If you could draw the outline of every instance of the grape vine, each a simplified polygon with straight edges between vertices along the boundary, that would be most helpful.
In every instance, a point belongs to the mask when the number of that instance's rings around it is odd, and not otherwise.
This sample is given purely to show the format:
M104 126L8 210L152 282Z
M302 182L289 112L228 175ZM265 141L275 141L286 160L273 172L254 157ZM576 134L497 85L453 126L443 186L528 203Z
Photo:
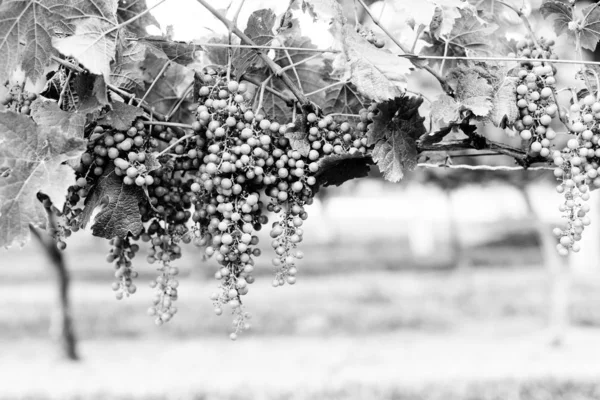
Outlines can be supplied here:
M526 13L506 3L524 25L518 29L489 10L485 3L427 1L428 6L414 5L401 23L415 32L414 37L398 37L360 0L366 18L346 15L339 1L293 0L279 15L268 9L253 12L244 31L204 0L197 1L226 26L229 36L226 41L216 37L203 44L175 42L166 37L139 37L146 8L140 15L125 19L114 2L101 7L87 0L75 7L64 5L59 16L53 7L43 7L51 0L40 0L30 7L14 1L0 5L0 19L16 22L0 26L1 81L6 83L0 101L0 246L27 243L30 226L45 227L50 212L55 218L49 233L63 251L73 233L87 229L108 240L111 247L106 260L114 266L113 289L118 300L136 294L140 267L134 264L135 255L144 251L146 262L155 268L154 295L147 314L160 326L176 316L179 296L178 261L188 243L199 247L219 265L213 276L219 285L209 297L216 314L233 313L232 341L251 326L244 300L254 282L260 254L258 231L269 225L273 287L296 284L302 270L304 229L313 202L320 188L367 176L374 163L385 179L396 182L417 166L444 166L428 161L439 156L497 154L515 162L501 166L465 165L470 169L553 169L565 224L554 229L559 255L578 252L584 227L589 226L590 192L600 186L600 113L598 63L583 61L583 49L594 50L600 37L592 27L600 22L600 9L596 4L585 7L556 0L545 0L538 11L545 18L556 18L569 24L555 24L557 38L539 38ZM334 45L323 50L314 45L299 19L305 13L314 24L324 24ZM431 100L417 92L410 74L418 68L438 85L441 93ZM579 80L566 84L556 79L559 66L570 63L580 65ZM565 40L575 39L577 60L560 59ZM505 130L506 141L490 141L486 128ZM518 30L521 40L509 40L507 32ZM571 104L565 107L560 101L571 91ZM91 46L84 32L92 32L97 39Z

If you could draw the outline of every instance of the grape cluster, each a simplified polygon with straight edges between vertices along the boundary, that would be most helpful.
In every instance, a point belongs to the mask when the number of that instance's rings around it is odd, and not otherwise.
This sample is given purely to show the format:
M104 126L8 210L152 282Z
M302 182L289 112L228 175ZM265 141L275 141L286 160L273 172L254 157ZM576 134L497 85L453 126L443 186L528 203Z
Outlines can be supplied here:
M559 254L566 256L570 251L577 252L581 249L579 243L584 228L590 224L590 219L586 215L590 210L590 205L584 202L590 199L590 186L600 187L600 148L598 144L600 140L600 131L597 126L600 119L600 103L593 95L588 95L583 100L572 105L570 109L570 130L576 137L568 140L565 149L553 152L553 160L555 167L554 174L560 182L557 188L558 193L564 194L564 201L559 207L566 221L566 228L554 228L554 233L559 239L557 246Z
M81 203L95 188L100 177L112 171L127 185L137 185L144 189L147 201L140 203L143 229L139 235L111 239L112 248L107 260L115 263L117 281L112 285L118 299L136 292L133 281L138 273L131 268L132 260L140 246L134 242L140 239L151 246L146 261L156 266L158 275L150 284L155 290L153 305L147 310L158 326L168 321L178 312L173 304L178 298L178 268L172 264L181 256L181 243L191 243L204 248L205 257L213 257L220 266L215 275L220 287L211 295L216 315L221 315L227 307L234 314L232 340L242 331L250 328L250 314L244 310L242 298L249 292L249 286L254 282L255 258L261 255L257 233L268 222L267 211L280 215L271 227L272 246L275 253L272 263L276 270L273 286L296 283L297 261L304 256L296 247L303 239L303 225L308 216L305 205L311 205L318 183L318 175L321 161L328 156L351 154L365 154L367 150L366 132L370 121L370 110L361 110L361 121L354 127L347 122L339 123L330 116L322 116L315 112L305 112L294 123L282 124L252 110L249 102L253 97L246 84L227 79L222 72L206 71L197 90L196 119L186 132L139 118L127 131L119 131L101 125L88 129L88 147L76 169L77 181L69 190L68 201L63 211L68 227L80 227Z
M120 300L124 297L136 293L137 287L133 283L133 279L137 278L138 273L132 269L132 260L139 249L139 245L135 243L131 243L131 237L125 238L115 238L110 240L111 248L106 260L110 263L115 262L115 278L118 280L113 283L112 288L115 292L116 298Z
M517 105L519 109L519 117L514 125L521 138L529 143L530 151L544 157L549 157L551 140L556 137L556 133L550 126L553 120L559 113L558 107L555 101L554 86L555 82L553 66L546 62L535 61L535 58L551 58L553 41L547 41L542 38L540 40L541 52L535 48L532 40L524 40L518 43L519 56L533 58L530 60L521 62L517 75L519 79L516 90L517 96Z
M30 107L32 102L37 99L37 94L28 92L24 90L22 85L15 85L9 88L8 87L8 91L0 100L0 105L6 107L6 109L24 114L29 115L31 111Z

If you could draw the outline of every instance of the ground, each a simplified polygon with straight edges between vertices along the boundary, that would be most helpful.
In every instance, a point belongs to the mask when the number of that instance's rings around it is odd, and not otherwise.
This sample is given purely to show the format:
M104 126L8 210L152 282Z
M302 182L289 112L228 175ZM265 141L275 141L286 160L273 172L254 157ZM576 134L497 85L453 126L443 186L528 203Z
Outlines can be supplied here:
M422 246L425 256L415 257L409 245L417 221L410 203L445 214L440 205L432 205L441 193L425 196L431 204L414 203L406 192L391 198L376 200L387 207L370 207L360 193L333 200L334 208L320 214L312 209L306 228L305 257L295 286L272 289L267 255L259 261L257 281L251 288L246 305L253 315L251 330L234 342L229 341L230 315L214 316L208 297L217 284L210 277L215 265L202 263L200 253L189 250L179 264L182 270L179 312L173 321L159 329L145 313L152 296L147 284L153 272L140 258L134 260L140 275L136 296L117 302L110 288L113 268L102 260L107 248L105 242L87 239L70 241L66 255L74 275L72 299L82 361L77 363L62 362L48 333L56 293L50 269L36 246L0 253L0 399L73 399L322 400L394 399L401 400L598 400L600 395L600 275L594 267L573 272L569 306L570 324L563 347L552 347L549 314L551 280L546 270L529 221L519 213L486 222L462 222L460 232L470 261L454 269L448 247L438 241ZM471 195L466 197L498 214L494 199L506 206L506 192L481 200ZM431 218L423 231L439 234L441 221ZM364 190L369 196L381 196L372 187ZM460 206L470 210L475 206L463 199Z

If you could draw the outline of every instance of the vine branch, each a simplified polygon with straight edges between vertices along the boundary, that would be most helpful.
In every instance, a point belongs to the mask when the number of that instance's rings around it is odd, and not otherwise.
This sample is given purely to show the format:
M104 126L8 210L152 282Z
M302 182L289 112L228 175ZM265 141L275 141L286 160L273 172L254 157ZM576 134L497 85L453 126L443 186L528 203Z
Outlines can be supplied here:
M212 14L217 18L229 29L245 43L256 48L256 43L217 10L213 7L205 0L196 0L201 4ZM280 78L292 92L302 105L311 105L310 100L304 95L287 74L282 74ZM270 58L261 49L255 48L253 49L275 75L279 76L281 67Z

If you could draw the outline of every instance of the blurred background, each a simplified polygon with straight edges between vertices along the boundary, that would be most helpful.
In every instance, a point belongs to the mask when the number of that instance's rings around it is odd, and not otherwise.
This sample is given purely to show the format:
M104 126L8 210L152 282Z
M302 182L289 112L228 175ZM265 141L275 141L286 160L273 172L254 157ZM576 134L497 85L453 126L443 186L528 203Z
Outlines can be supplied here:
M550 229L560 223L560 195L555 192L551 171L499 172L440 169L417 169L400 184L385 183L374 169L371 177L322 191L315 204L309 207L297 285L272 289L268 232L260 232L264 255L258 259L257 279L245 301L252 316L252 329L232 343L229 339L231 316L215 317L209 295L218 285L213 276L217 264L203 261L201 251L188 245L178 266L182 272L177 317L160 328L146 314L153 293L145 283L151 280L155 271L143 260L144 247L133 264L140 274L137 294L119 302L112 293L113 267L104 261L110 245L84 231L70 237L62 268L37 240L22 249L0 250L0 399L376 399L501 400L600 399L600 195L595 191L590 199L592 224L585 232L581 252L568 259L558 258ZM164 28L172 24L175 40L190 40L226 31L193 0L169 0L152 12ZM264 7L285 9L287 1L248 1L239 17L241 28L251 12ZM435 84L417 73L410 89L435 97ZM476 163L512 165L505 157L477 157ZM454 164L475 163L457 153L453 158ZM573 79L574 69L560 68L563 78ZM373 10L384 11L383 2L369 2ZM491 136L504 141L502 132L488 132ZM63 312L68 294L70 316ZM393 24L393 12L385 23ZM213 4L226 7L222 0Z

